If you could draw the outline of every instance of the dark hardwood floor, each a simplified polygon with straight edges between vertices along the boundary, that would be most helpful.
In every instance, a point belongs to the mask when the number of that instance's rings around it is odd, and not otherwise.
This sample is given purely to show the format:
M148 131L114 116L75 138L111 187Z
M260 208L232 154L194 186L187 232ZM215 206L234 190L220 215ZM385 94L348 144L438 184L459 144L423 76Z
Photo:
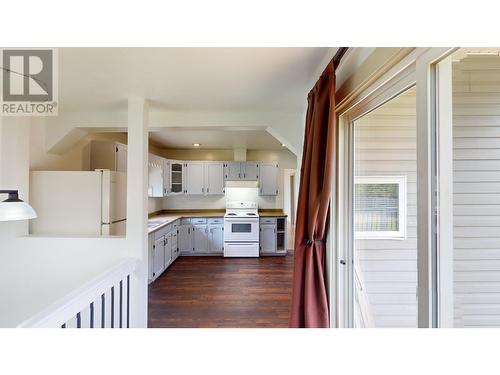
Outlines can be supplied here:
M149 286L149 327L155 328L166 327L227 327L240 328L263 327L287 327L291 300L291 288L293 269L293 254L285 257L238 258L208 257L179 257L162 276Z

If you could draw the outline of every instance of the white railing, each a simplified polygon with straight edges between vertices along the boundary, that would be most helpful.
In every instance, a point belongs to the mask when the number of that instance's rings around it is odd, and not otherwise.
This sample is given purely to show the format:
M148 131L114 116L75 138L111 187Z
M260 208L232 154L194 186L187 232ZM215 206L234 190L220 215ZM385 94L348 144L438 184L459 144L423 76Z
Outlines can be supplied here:
M138 262L134 259L125 259L104 273L74 291L39 313L20 324L19 327L42 328L130 328L130 296L131 276Z
M370 304L364 283L359 266L355 264L354 269L355 298L356 305L355 318L355 327L362 328L371 328L375 327L373 316Z

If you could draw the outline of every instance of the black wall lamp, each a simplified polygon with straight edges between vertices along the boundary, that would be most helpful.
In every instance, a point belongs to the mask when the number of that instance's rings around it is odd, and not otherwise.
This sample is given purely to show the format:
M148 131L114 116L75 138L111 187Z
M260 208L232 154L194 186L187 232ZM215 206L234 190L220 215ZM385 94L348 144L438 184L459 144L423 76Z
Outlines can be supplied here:
M31 206L25 202L19 199L18 190L0 190L0 194L8 194L8 198L2 202L0 202L0 221L6 221L23 220L36 218L37 214Z

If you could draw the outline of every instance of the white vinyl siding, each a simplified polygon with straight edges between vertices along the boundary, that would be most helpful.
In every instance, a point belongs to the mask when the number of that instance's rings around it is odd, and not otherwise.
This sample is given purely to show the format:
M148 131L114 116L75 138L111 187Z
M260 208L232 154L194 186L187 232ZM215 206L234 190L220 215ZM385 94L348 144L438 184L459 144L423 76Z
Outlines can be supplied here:
M355 122L355 178L366 176L399 176L406 177L406 236L398 239L355 239L355 259L359 265L370 305L370 309L376 327L417 327L417 304L416 291L417 285L416 204L416 107L415 90L411 89Z
M454 286L455 327L500 327L500 57L478 56L469 56L459 62L453 63L453 145L454 163L453 167L454 197Z

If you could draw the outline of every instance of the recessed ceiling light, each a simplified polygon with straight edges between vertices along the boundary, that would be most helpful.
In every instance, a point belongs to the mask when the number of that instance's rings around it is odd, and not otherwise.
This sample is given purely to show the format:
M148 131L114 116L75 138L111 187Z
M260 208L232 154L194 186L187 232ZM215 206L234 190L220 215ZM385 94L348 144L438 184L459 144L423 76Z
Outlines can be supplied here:
M193 146L195 147L199 147L202 145L198 143L193 143Z
M286 147L286 146L283 142L281 145L282 147Z

